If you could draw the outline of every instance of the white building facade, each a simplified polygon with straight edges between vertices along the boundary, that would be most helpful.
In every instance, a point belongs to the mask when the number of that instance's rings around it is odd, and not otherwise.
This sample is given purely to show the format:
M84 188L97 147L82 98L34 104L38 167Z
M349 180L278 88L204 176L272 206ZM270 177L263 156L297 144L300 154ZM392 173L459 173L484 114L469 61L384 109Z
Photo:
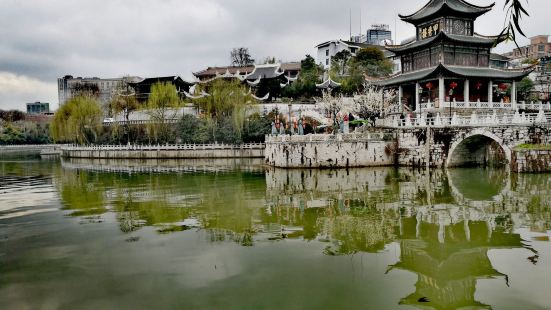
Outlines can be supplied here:
M357 52L361 49L371 47L379 48L385 55L389 59L394 63L394 73L401 72L401 63L399 59L395 57L392 53L388 52L383 46L378 45L374 45L363 43L357 43L349 41L339 40L332 40L320 44L316 46L317 50L317 63L321 65L327 71L331 69L331 65L332 59L336 54L342 51L346 50L350 52L352 56L355 56Z

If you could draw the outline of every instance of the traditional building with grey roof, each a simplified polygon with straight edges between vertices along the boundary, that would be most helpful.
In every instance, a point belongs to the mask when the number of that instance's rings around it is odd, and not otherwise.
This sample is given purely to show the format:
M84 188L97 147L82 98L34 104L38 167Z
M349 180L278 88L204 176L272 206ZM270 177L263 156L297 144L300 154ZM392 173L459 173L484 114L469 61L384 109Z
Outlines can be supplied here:
M507 60L495 57L491 52L492 48L504 40L503 36L484 36L476 33L474 27L475 20L492 9L494 5L482 6L474 5L463 0L431 0L418 11L410 15L399 15L402 20L411 24L417 28L415 40L401 45L387 45L386 49L401 59L401 72L378 83L386 88L398 88L398 108L400 112L409 111L418 113L442 109L451 110L455 108L484 108L488 109L503 108L515 109L517 105L516 83L528 75L533 68L514 70L507 69Z

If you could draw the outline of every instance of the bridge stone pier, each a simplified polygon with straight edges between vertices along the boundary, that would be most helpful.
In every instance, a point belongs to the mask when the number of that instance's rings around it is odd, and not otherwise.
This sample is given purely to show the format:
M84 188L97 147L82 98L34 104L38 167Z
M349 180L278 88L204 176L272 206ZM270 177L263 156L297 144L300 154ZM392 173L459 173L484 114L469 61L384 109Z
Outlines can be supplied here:
M397 129L396 157L399 165L419 167L450 167L484 165L512 165L514 154L514 148L523 144L551 144L551 124L529 124L525 125L463 126L403 128Z

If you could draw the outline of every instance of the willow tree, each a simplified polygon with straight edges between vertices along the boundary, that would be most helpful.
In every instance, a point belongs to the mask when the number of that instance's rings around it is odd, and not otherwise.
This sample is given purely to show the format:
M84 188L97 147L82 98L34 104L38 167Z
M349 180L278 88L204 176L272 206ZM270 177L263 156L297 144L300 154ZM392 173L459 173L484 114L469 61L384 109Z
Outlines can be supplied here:
M51 128L51 133L55 142L73 142L79 144L87 144L94 143L102 129L102 122L103 114L100 103L96 99L91 96L82 96L74 97L69 101L60 107L54 116Z
M147 113L151 119L148 125L149 138L153 138L155 143L162 143L170 141L171 125L171 121L176 119L178 109L181 103L180 97L176 88L172 83L160 83L160 82L153 85L151 89L151 93L147 102Z
M195 100L198 106L213 123L213 137L216 142L216 131L225 120L231 118L234 132L240 141L242 136L247 110L253 105L254 99L251 94L243 84L238 80L226 80L218 79L208 86L208 96Z
M514 42L518 48L517 34L524 36L526 36L522 29L520 23L523 17L530 16L528 12L525 8L521 0L505 0L505 4L504 7L506 11L506 18L504 27L499 37L506 36L510 40ZM525 2L528 3L528 1Z
M122 127L123 131L121 131L121 127L118 122L114 122L111 127L112 133L113 138L120 138L121 134L128 136L129 134L129 126L128 122L130 113L138 109L140 105L137 99L134 91L130 89L131 88L127 85L124 87L120 87L117 91L116 95L112 98L108 104L108 109L110 114L115 118L120 114L126 122Z

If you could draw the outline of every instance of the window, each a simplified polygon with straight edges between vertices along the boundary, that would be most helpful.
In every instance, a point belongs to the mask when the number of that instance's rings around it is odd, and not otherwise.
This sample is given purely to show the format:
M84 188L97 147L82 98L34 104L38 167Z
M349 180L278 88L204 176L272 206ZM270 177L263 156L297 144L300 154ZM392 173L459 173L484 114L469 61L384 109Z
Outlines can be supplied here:
M444 51L444 63L447 64L453 65L455 62L455 51L453 46L445 46Z
M329 50L327 48L326 52L326 56L329 56Z
M329 59L326 59L326 65L329 65Z
M442 51L443 50L439 47L433 47L431 50L431 56L430 54L431 62L431 66L436 66L440 63Z
M402 57L402 63L403 69L402 67L403 72L408 72L413 71L413 63L412 57L411 55L407 55Z
M415 70L418 70L426 68L430 66L430 52L431 51L427 50L415 54L414 57L414 66Z

